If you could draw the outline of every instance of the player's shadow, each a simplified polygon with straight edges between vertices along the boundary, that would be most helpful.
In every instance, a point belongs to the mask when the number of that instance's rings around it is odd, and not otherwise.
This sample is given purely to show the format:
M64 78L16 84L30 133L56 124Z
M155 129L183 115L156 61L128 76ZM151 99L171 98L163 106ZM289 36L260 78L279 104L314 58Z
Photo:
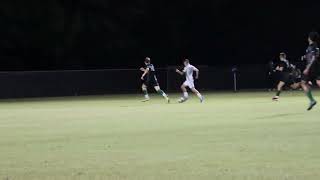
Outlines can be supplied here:
M269 119L278 118L289 117L294 116L301 115L304 113L285 113L281 114L273 114L273 115L258 117L254 119Z

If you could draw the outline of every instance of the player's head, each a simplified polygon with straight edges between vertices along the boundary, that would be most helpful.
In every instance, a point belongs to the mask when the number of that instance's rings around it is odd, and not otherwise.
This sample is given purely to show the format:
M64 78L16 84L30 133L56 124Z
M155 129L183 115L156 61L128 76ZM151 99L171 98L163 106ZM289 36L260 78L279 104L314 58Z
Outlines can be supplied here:
M287 55L285 54L287 53L281 52L279 56L280 60L286 60Z
M146 57L144 63L147 65L151 63L151 58L150 57Z
M184 66L188 66L190 63L189 59L185 59L183 62Z
M309 43L313 43L318 41L319 40L319 36L318 32L317 32L313 31L315 32L310 32L308 38Z

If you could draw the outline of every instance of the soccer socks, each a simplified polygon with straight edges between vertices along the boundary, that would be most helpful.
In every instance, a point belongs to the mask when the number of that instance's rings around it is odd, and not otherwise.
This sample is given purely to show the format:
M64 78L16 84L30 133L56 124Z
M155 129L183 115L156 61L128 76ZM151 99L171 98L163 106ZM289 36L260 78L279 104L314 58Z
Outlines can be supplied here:
M199 98L201 103L203 103L204 99L204 97L199 93L197 93L198 98Z
M181 99L177 102L182 103L187 101L189 97L188 92L183 92L183 97L181 97ZM199 93L196 93L197 97L199 98L201 103L204 101L204 97Z
M142 89L142 90L144 94L145 99L150 99L150 97L149 97L147 89Z
M183 92L183 96L178 100L179 103L183 103L187 101L188 99L188 92Z
M160 89L161 90L156 91L166 99L167 103L170 103L170 100L168 96L164 91Z
M198 98L201 99L202 99L202 95L199 93L197 93Z
M275 96L271 99L274 101L278 101L280 96L281 92L280 90L277 90L276 96Z
M311 90L308 90L306 93L306 94L309 99L311 103L314 102L315 102L315 100L312 94Z
M165 98L167 99L168 97L166 93L162 90L161 89L157 91L157 92Z
M183 94L183 98L186 99L188 99L188 92L184 92Z
M159 92L157 93L163 96L164 98L166 95L163 90L159 89L161 90L156 91Z

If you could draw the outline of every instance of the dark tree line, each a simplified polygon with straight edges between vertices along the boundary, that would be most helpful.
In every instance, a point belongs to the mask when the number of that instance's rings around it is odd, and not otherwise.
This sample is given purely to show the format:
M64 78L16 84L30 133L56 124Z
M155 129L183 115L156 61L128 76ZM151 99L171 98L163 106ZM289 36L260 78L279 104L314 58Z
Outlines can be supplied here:
M1 70L28 70L51 69L82 69L120 67L134 67L140 64L140 60L145 56L153 56L160 66L164 66L178 63L182 57L191 57L197 60L197 64L224 64L264 62L279 49L295 52L294 56L298 56L303 45L304 35L313 27L317 27L317 23L312 19L308 19L308 15L320 19L316 6L311 6L309 2L289 3L274 1L263 2L251 1L243 2L227 0L200 1L194 0L179 1L175 0L154 1L146 0L133 0L128 2L105 0L33 0L29 1L15 0L1 0L0 5L1 39L0 46ZM312 1L315 5L320 3L316 1ZM292 45L294 41L300 45Z

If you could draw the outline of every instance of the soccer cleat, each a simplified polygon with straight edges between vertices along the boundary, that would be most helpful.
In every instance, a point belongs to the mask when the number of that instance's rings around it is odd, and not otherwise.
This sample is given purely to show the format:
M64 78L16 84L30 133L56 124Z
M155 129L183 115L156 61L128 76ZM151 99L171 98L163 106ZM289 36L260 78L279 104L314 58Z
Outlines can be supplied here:
M185 98L181 98L178 102L179 103L183 103L187 101L189 99Z
M146 99L142 100L142 102L146 102L150 101L150 98L144 98Z
M200 101L202 104L204 101L204 96L201 96Z
M309 111L313 109L313 108L317 103L318 102L315 101L311 102L307 110Z
M279 96L275 96L271 99L274 101L279 101Z

